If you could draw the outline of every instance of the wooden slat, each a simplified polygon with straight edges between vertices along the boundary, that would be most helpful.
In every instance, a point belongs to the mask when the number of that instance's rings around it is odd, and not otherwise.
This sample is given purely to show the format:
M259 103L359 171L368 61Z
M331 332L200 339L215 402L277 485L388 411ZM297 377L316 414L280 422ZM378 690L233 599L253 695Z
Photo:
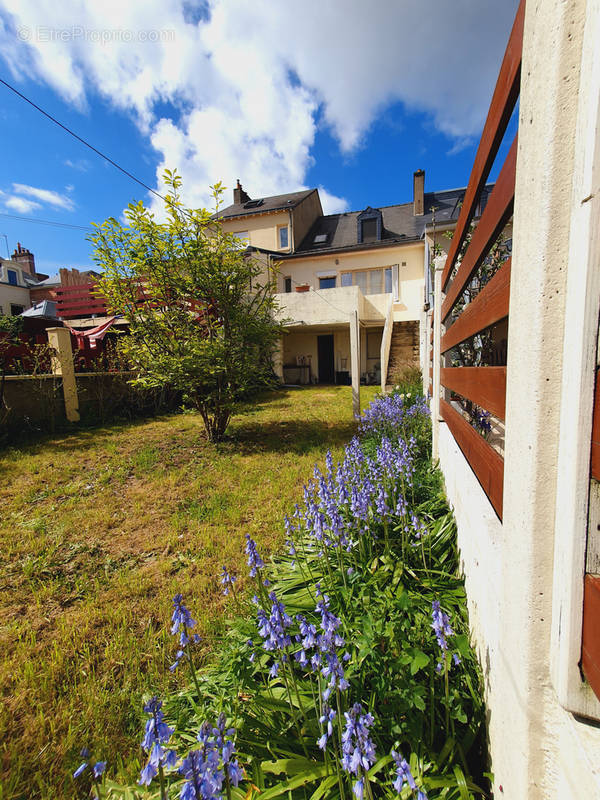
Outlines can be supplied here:
M473 402L499 419L504 420L505 416L506 381L506 367L451 367L441 369L441 382L443 386Z
M474 232L470 243L455 277L450 286L442 306L441 317L443 321L448 316L475 272L484 259L511 216L514 202L517 146L517 135L514 140L481 218Z
M586 574L584 584L584 600L582 646L582 669L596 696L600 699L600 577L594 575Z
M594 405L592 434L591 451L591 474L594 479L600 480L600 369L597 369L596 374Z
M441 398L440 403L440 412L458 445L465 456L499 518L502 519L503 501L503 484L504 460L478 432L468 423L466 419L447 402Z
M515 19L498 78L466 191L463 203L442 276L442 286L445 290L450 275L476 209L478 201L505 133L519 94L525 6L525 0L521 0Z
M472 302L467 305L459 317L443 336L441 342L441 353L445 352L491 325L508 316L509 310L511 259L508 259Z

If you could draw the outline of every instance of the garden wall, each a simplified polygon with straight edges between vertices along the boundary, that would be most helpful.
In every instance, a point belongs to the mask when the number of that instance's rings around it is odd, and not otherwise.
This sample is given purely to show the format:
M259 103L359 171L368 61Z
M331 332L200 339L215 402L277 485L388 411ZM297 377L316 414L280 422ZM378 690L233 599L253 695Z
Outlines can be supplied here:
M5 377L4 392L5 408L0 411L0 440L14 441L29 433L47 433L71 427L66 416L62 377L50 374L10 376ZM141 416L147 416L177 408L181 402L180 394L170 390L141 390L131 386L128 382L133 373L74 373L80 417L82 422L87 424L102 423L115 418L131 419Z

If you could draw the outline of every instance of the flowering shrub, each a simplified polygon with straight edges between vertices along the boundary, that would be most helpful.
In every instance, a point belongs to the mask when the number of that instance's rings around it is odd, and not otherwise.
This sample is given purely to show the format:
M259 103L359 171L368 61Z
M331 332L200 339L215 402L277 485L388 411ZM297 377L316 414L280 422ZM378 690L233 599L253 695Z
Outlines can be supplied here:
M143 744L147 761L138 784L150 787L148 797L192 799L235 798L404 798L457 800L483 793L468 772L480 779L483 753L481 687L477 665L468 642L464 589L459 576L454 523L440 489L439 474L432 468L419 443L429 428L425 400L394 395L375 400L359 421L360 437L350 441L340 464L327 455L324 471L317 468L304 490L304 500L284 522L288 547L267 564L254 540L246 534L245 551L254 594L249 604L224 566L219 580L237 609L216 664L196 672L191 629L196 625L180 594L175 597L171 633L179 638L175 664L186 660L192 680L188 688L160 703L155 697L144 708L150 715ZM128 789L105 782L112 796L126 796Z

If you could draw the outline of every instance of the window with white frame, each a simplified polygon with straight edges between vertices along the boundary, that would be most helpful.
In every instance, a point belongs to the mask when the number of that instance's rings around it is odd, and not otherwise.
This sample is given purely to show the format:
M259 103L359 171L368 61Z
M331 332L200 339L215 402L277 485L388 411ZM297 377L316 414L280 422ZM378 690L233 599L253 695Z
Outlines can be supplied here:
M288 226L287 225L283 226L278 226L278 245L280 249L285 249L289 248L289 233Z
M355 285L360 288L363 294L375 294L392 293L393 288L392 271L392 267L385 267L342 273L341 278L341 286L348 286Z

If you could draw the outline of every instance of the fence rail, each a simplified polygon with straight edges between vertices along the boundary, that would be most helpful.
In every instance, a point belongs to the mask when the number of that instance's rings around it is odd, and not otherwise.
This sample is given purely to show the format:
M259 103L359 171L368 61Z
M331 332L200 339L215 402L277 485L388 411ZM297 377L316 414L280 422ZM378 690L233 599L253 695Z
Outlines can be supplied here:
M511 262L509 257L472 300L460 308L459 303L512 216L514 203L518 133L513 141L476 227L469 239L470 225L480 210L482 194L519 97L525 1L521 0L504 57L457 224L441 276L441 288L445 295L440 298L440 310L435 309L435 324L440 326L440 382L442 397L433 399L439 406L439 416L444 420L474 472L498 516L502 519L503 503L504 460L452 402L451 397L456 395L480 408L499 420L504 420L506 401L506 366L450 366L450 352L459 345L481 334L509 316Z
M96 294L96 283L87 282L89 283L71 286L61 286L56 289L57 307L58 316L63 319L73 319L87 317L94 315L106 316L107 312L107 307L104 299Z

